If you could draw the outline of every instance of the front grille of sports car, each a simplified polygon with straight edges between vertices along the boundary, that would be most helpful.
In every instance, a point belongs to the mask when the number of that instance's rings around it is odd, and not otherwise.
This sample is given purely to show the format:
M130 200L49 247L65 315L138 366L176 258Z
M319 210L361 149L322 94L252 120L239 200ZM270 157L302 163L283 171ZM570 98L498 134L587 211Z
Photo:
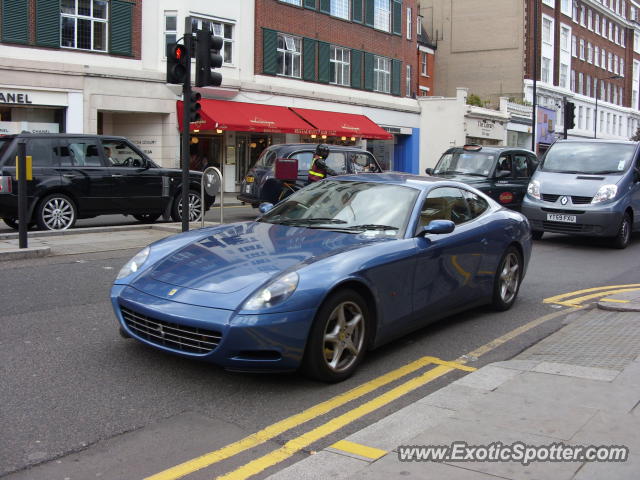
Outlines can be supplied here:
M171 323L141 314L124 307L120 306L121 312L127 327L136 335L152 343L188 353L205 354L214 350L221 341L221 333L216 331Z
M593 197L579 196L570 196L573 205L582 205L591 203ZM555 203L561 195L551 194L542 194L542 200L546 202Z

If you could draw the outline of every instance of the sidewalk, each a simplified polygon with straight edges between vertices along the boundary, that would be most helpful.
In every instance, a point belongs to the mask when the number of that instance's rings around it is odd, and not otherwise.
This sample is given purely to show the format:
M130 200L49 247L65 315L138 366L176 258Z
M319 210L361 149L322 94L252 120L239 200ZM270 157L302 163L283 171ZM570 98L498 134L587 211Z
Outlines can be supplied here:
M327 479L377 479L404 478L462 480L518 479L563 480L640 479L640 317L640 290L603 298L597 308L576 312L566 326L511 360L487 365L331 446L271 476L268 480ZM565 445L626 446L630 452L627 462L534 462L525 467L520 462L468 462L399 461L398 446L447 446L460 441L477 446L501 442L504 446L518 442L537 446L561 443Z

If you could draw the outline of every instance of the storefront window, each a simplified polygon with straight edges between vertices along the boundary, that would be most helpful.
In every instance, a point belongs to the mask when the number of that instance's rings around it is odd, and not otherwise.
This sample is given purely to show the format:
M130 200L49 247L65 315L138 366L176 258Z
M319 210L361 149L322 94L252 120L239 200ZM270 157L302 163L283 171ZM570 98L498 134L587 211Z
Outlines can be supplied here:
M61 47L75 49L99 51L106 51L107 47L108 23L108 0L61 0Z

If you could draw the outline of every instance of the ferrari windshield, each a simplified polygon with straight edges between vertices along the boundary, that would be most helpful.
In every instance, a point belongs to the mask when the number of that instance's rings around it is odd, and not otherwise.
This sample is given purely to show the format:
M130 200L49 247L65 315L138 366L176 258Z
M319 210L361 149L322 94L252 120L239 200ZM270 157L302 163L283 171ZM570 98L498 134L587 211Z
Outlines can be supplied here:
M488 176L493 165L495 156L492 154L477 152L452 152L443 154L433 171L434 175L453 174L464 174L476 176Z
M555 143L547 152L540 166L541 171L578 174L620 174L626 171L633 157L636 148L635 144L583 142Z
M261 217L260 221L293 226L328 229L359 233L363 231L380 231L387 235L399 236L403 234L419 193L417 189L398 185L372 182L361 182L326 180L311 185L293 194Z

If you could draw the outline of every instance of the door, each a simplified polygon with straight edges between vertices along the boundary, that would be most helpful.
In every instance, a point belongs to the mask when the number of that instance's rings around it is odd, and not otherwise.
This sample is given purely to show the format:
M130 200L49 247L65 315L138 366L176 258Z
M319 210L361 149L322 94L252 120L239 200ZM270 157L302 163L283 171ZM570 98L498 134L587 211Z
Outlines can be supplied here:
M502 153L498 159L494 174L494 185L492 197L499 203L504 206L510 208L517 208L523 199L521 195L518 202L518 193L521 189L521 183L515 178L513 166L515 156L510 153ZM524 158L526 164L526 155Z
M104 154L109 167L109 172L113 182L113 191L112 191L114 206L118 213L161 213L166 199L163 195L163 180L162 170L152 166L142 154L130 143L121 139L113 139L103 138L102 143ZM168 182L168 177L164 182Z

